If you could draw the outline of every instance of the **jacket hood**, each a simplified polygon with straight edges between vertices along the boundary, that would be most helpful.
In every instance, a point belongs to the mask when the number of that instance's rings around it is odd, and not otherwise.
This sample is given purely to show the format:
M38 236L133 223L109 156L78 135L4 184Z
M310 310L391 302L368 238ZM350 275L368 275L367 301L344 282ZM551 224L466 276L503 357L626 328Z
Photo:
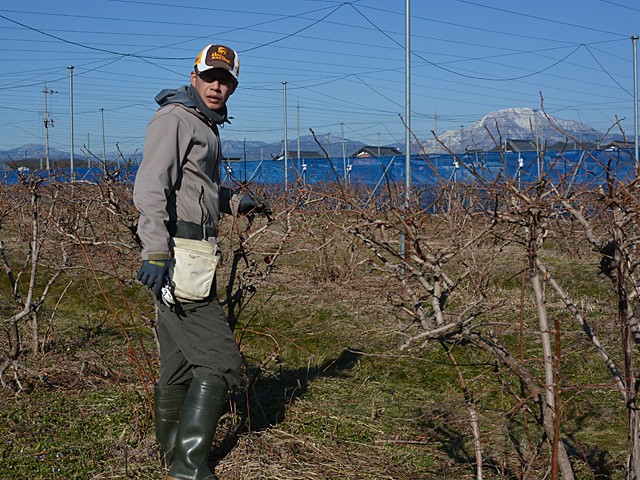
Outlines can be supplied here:
M226 106L217 110L210 109L204 102L196 90L189 86L185 85L175 89L163 89L156 95L155 100L161 107L171 104L180 104L188 108L195 109L205 116L208 120L215 124L230 123L227 114L227 110Z

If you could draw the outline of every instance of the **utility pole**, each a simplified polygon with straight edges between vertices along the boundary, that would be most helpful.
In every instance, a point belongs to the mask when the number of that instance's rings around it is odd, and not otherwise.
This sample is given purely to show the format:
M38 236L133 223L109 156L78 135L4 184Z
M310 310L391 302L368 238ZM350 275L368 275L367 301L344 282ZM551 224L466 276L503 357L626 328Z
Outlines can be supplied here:
M75 179L74 168L74 143L73 112L73 70L74 68L71 64L68 68L69 72L70 100L70 167L71 179L72 183Z
M543 166L541 165L540 152L538 133L538 120L537 109L534 109L534 137L536 148L536 154L538 174L538 179L540 179L542 174L542 170Z
M102 137L102 158L104 171L106 174L107 166L107 161L105 147L105 139L104 118L104 108L100 108L101 115Z
M406 0L405 9L405 98L405 119L406 123L405 142L405 178L406 182L405 201L405 207L408 208L410 199L411 179L411 116L411 83L410 76L411 72L410 61L411 57L410 42L411 35L410 28L410 0Z
M411 56L410 51L410 0L405 0L405 125L406 123L405 140L405 196L403 208L408 210L410 201L411 177L411 151L410 147L411 129L411 93L410 88L411 84L410 77L410 60ZM406 238L403 232L400 241L400 251L402 258L406 258L407 251L406 248Z
M298 100L297 107L297 128L298 132L297 145L297 158L302 161L301 166L303 181L306 185L306 173L307 165L304 159L301 159L301 154L300 133L301 135L300 126L300 106Z
M344 123L342 122L340 123L341 127L342 144L343 164L343 170L344 176L345 182L347 178L347 174L346 155L345 149L344 128Z
M438 115L437 111L435 111L434 120L434 128L435 138L438 138ZM435 163L436 173L438 170L438 165L439 161L437 155L435 158Z
M284 149L283 147L284 155L284 182L285 196L288 191L288 172L287 133L287 103L286 86L287 82L283 80L283 94L284 132Z
M436 110L434 120L434 129L435 135L437 138L438 134L438 114Z
M49 155L49 135L48 128L54 126L54 120L49 118L49 115L47 103L47 95L50 94L56 93L55 91L47 88L45 80L43 94L44 92L44 116L45 138L45 156L46 168L49 172L50 168ZM40 162L40 168L42 171L42 162Z
M90 139L90 133L87 133L87 148L88 154L87 158L88 166L88 170L92 169L91 168L91 158L92 152L91 154Z
M297 157L299 160L301 155L300 138L300 107L299 102L298 100L297 107L297 133L298 131L297 140Z
M637 42L639 37L636 35L632 36L633 50L633 65L634 73L633 71L634 85L634 123L635 145L636 174L637 174L638 166L640 160L638 157L639 151L639 147L638 143L639 139L638 110L638 85L637 62Z

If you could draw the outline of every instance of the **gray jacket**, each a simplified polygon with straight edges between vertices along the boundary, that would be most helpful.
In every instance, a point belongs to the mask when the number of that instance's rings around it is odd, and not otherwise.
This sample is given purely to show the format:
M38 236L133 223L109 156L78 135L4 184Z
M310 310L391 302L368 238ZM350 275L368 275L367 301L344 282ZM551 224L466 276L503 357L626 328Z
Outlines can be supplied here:
M142 161L135 179L133 197L134 203L139 212L138 234L142 242L142 260L170 258L170 236L167 228L169 223L179 220L217 228L220 213L235 214L241 196L233 195L230 190L220 186L221 147L217 125L227 122L226 109L216 112L207 108L194 90L189 87L182 87L176 90L164 90L155 98L161 107L150 120L147 129Z

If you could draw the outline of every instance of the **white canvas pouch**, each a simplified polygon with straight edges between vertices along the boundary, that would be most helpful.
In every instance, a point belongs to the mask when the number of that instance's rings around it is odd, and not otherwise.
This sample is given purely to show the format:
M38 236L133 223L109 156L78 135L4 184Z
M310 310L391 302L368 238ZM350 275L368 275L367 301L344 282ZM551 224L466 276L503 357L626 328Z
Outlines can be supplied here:
M220 255L217 243L212 240L196 240L180 238L173 238L174 244L174 258L169 271L175 296L180 300L193 301L201 301L209 296Z

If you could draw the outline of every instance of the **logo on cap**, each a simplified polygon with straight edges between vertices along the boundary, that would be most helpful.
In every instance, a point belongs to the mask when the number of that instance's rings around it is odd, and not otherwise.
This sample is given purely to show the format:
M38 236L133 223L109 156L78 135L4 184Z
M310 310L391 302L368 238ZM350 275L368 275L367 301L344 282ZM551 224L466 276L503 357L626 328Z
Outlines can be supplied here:
M237 80L240 64L237 53L231 48L221 45L209 44L203 49L195 60L194 67L197 71L202 72L206 71L212 68L222 68L228 70Z
M217 51L211 52L210 59L212 61L216 61L216 60L225 62L226 64L231 65L231 61L227 56L227 50L225 47L219 46L217 49Z

